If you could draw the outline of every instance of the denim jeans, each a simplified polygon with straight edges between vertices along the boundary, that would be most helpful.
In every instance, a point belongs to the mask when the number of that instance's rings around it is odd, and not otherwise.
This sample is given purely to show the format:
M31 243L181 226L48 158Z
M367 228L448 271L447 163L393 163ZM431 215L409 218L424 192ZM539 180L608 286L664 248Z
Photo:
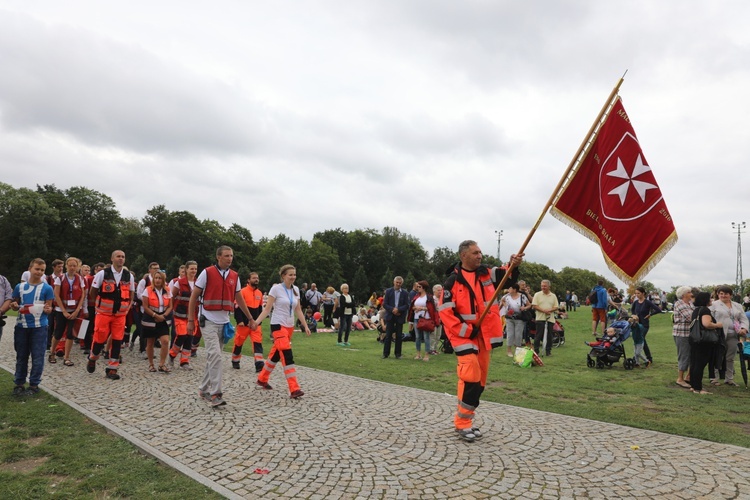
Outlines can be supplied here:
M422 341L425 345L425 353L429 353L431 349L430 348L430 332L419 330L416 326L417 322L415 320L414 324L415 340L416 351L420 353Z
M344 342L348 342L349 337L352 325L352 315L342 315L339 319L338 343L342 343L342 335L344 335Z
M30 356L32 365L29 381L31 386L37 386L40 384L43 371L47 339L47 333L48 327L25 328L20 325L16 325L14 332L14 347L17 354L15 377L15 384L18 386L25 385L28 373L28 362Z

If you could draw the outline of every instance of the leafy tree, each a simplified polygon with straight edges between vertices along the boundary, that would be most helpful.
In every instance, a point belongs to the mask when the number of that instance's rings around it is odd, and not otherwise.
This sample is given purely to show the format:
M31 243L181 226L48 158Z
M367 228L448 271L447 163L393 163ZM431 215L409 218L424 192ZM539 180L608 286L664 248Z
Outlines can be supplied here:
M392 287L394 278L397 275L388 267L379 281L380 287L376 292L381 293L386 289Z
M564 267L557 275L557 281L561 289L556 291L559 294L569 290L576 293L580 301L585 302L585 298L596 284L600 277L593 272L588 270L568 267ZM612 285L605 281L605 286L608 287Z
M549 280L551 284L551 291L557 295L561 292L558 286L557 273L546 265L534 262L524 261L519 267L519 273L520 279L524 280L530 287L534 291L539 291L541 281L545 279ZM564 293L564 288L561 293Z
M278 269L285 264L294 264L296 253L294 242L287 236L283 234L279 234L271 240L261 239L259 243L259 250L256 258L257 262L256 270L259 274L260 282L261 286L264 290L268 290L274 284L279 282ZM304 281L298 278L300 282Z
M357 298L358 303L364 303L369 297L371 292L369 287L365 270L363 266L359 266L350 285L350 293Z
M102 250L90 260L92 264L100 261L105 263L109 263L111 254L113 250L120 249L126 252L126 256L128 260L132 261L141 256L145 261L146 248L148 245L149 236L148 232L139 219L132 217L120 219L117 224L117 235L113 240L112 249L108 251Z
M7 184L0 183L0 256L0 264L6 269L10 280L13 281L13 276L18 276L27 269L30 261L34 258L40 257L49 262L57 256L50 253L49 248L51 231L59 221L58 211L48 203L42 195L27 188L15 189Z
M322 241L314 238L310 244L301 239L297 241L298 280L301 282L315 282L321 290L330 285L337 289L341 283L351 279L352 275L347 276L343 276L338 253L328 245Z
M434 249L432 256L429 258L429 263L432 273L439 278L441 283L444 282L448 271L453 265L459 261L459 257L457 252L447 247L438 247Z

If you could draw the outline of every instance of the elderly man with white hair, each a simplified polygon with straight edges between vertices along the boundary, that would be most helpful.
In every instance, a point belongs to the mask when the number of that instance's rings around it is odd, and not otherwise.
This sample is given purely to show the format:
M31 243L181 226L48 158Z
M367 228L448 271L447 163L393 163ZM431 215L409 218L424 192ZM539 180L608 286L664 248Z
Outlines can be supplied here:
M690 324L694 306L692 302L693 297L692 288L688 286L681 286L676 291L677 298L673 307L673 337L677 348L678 368L678 375L676 384L684 388L691 388L690 384L684 379L685 374L689 374L690 351L691 347L689 342Z

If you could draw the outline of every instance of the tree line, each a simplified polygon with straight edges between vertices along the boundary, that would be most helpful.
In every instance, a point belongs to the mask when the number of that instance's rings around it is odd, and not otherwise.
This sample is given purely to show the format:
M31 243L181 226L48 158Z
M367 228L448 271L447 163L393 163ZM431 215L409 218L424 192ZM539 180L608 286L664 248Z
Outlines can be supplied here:
M138 276L145 275L149 261L157 261L170 277L176 276L180 265L189 260L196 260L201 269L215 262L215 249L220 245L232 246L235 256L233 267L244 277L251 271L259 272L262 288L267 290L278 281L278 268L289 262L297 267L297 284L315 282L320 290L330 285L337 289L345 281L358 301L365 302L372 292L381 292L391 285L395 275L403 276L408 287L416 280L426 279L431 285L445 282L446 272L459 260L455 248L439 247L428 253L417 237L403 233L394 227L358 229L349 231L338 228L316 232L310 241L301 238L294 240L282 233L272 238L253 239L251 230L235 223L227 228L215 220L199 218L187 211L170 211L163 205L157 205L147 210L142 218L122 217L110 196L79 185L63 190L53 185L37 186L35 190L0 183L0 272L15 282L33 258L40 257L49 262L73 255L90 265L100 261L108 263L112 250L122 249L127 255L126 266ZM550 279L554 293L560 295L574 289L582 302L600 277L588 270L567 267L558 272L541 263L524 262L520 268L520 276L536 290L542 279ZM485 255L485 265L499 265L494 257Z

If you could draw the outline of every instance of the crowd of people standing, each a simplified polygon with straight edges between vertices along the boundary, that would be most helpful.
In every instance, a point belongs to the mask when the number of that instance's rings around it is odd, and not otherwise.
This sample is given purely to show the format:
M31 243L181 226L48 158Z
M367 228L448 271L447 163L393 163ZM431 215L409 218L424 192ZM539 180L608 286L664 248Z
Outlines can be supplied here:
M197 394L213 407L224 407L222 359L225 332L233 312L238 327L232 351L232 367L240 370L243 345L249 337L258 387L271 391L269 379L277 364L281 362L291 399L304 396L298 380L291 345L295 324L309 336L321 319L325 327L338 330L338 346L350 346L350 334L355 328L377 329L383 345L382 358L402 358L404 339L415 340L415 360L429 361L440 339L458 356L458 406L454 422L459 437L470 442L482 436L472 421L486 380L490 350L504 343L510 357L515 348L532 343L537 354L551 356L551 335L557 319L576 311L578 299L575 292L566 291L564 302L555 295L548 280L542 280L535 294L518 276L516 267L504 295L492 303L488 301L506 268L487 268L481 264L482 254L475 242L468 240L459 247L460 260L443 285L418 280L408 291L399 275L382 294L373 293L364 305L357 302L346 283L319 291L316 284L296 286L296 269L289 264L280 268L279 281L265 295L258 287L258 273L250 273L244 287L238 274L231 267L234 252L227 246L217 248L215 264L199 272L195 260L184 263L178 276L169 281L157 262L150 263L148 273L139 280L126 268L124 251L113 251L110 264L98 263L91 268L74 257L51 262L53 273L45 276L46 262L35 258L14 290L6 278L0 276L0 316L11 308L19 313L14 335L17 354L14 395L32 395L38 392L45 360L57 364L59 351L64 367L76 366L70 353L77 344L86 356L85 369L93 374L101 358L105 359L104 374L110 380L120 380L121 349L132 348L139 336L150 373L171 373L177 360L180 368L189 371L201 337L205 348L206 368ZM687 287L679 287L673 308L674 320L673 336L677 350L678 385L699 394L710 394L701 383L707 366L710 384L736 386L734 368L739 342L747 336L749 322L742 305L732 300L732 288L720 285L712 295ZM609 308L622 312L629 306L630 321L637 326L637 346L643 350L646 369L654 361L646 339L652 315L663 313L667 305L665 294L649 295L643 287L637 287L627 301L615 290L605 288L601 279L586 298L592 307L592 330L595 335L607 327ZM697 321L718 333L719 341L710 345L690 341L690 325ZM268 317L273 343L268 359L264 359L261 322ZM477 324L485 311L489 313L481 327ZM523 256L513 256L516 266Z

